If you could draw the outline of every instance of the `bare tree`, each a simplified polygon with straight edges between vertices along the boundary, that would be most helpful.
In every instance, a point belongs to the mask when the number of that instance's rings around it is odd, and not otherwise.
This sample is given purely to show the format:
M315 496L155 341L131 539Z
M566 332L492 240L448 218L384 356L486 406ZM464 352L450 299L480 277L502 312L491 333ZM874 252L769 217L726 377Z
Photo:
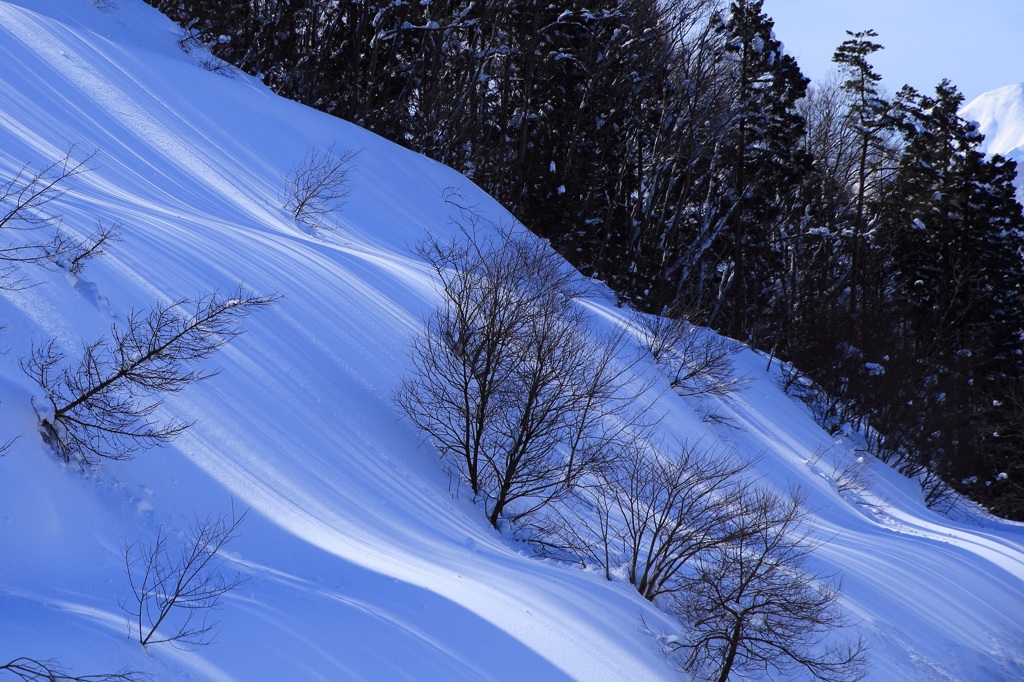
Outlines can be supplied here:
M637 417L630 416L632 399L642 390L630 385L631 360L619 358L624 347L621 334L597 341L577 300L581 292L573 272L544 242L505 230L492 239L481 238L473 225L464 229L464 238L450 243L427 241L419 251L439 277L442 305L428 317L424 334L412 342L413 376L401 383L394 399L416 426L429 436L444 458L464 476L475 495L483 500L492 526L516 503L511 519L515 521L568 494L580 479L594 472L609 456L611 446Z
M120 241L122 224L120 220L110 224L104 224L102 220L97 219L95 230L87 237L83 239L71 236L66 233L58 231L47 248L50 260L57 266L76 276L80 275L89 260L104 255L106 247L115 242Z
M838 458L834 464L830 476L839 493L860 493L870 488L869 465L864 456L853 453L846 453Z
M694 446L684 447L679 458L669 458L639 439L623 450L616 466L587 486L578 488L573 499L553 507L531 522L531 541L547 555L602 566L608 579L619 569L641 594L678 616L689 634L671 647L684 655L683 667L698 678L725 682L732 677L776 672L787 679L805 674L819 680L858 680L865 674L865 646L861 640L834 640L836 631L848 624L839 604L840 588L836 578L815 573L807 568L807 557L817 546L805 524L804 497L796 491L786 498L755 486L742 475L749 465Z
M683 587L683 567L700 553L732 539L737 530L732 520L737 511L737 502L745 492L746 482L740 475L749 468L749 463L737 461L726 453L703 450L698 446L683 444L679 457L669 458L657 453L653 456L629 458L610 483L615 508L623 520L623 527L617 534L627 556L630 581L644 597L652 601L661 595L678 593Z
M52 341L33 348L30 358L22 363L23 370L44 390L45 398L32 400L40 420L40 433L64 460L90 464L103 459L126 459L139 449L168 441L190 425L176 420L158 421L151 418L162 403L161 395L180 391L190 384L213 376L217 372L191 368L241 333L236 323L254 310L271 304L277 297L252 294L240 288L227 297L215 293L193 301L179 300L144 312L132 312L123 327L113 326L110 339L102 338L84 346L81 358L73 368L65 365L65 356Z
M671 385L680 396L726 395L742 387L745 379L735 376L735 364L733 359L743 347L737 342L689 323L687 315L676 311L668 311L664 316L650 315L638 313L633 316L633 323L640 329L643 342L658 364L665 369Z
M534 540L547 549L556 548L563 550L562 557L571 556L603 567L607 578L613 568L624 567L627 578L644 597L652 601L663 595L675 595L685 589L687 565L698 555L720 544L732 541L739 529L733 517L742 509L740 504L748 484L742 474L751 466L724 453L700 447L699 443L681 445L678 455L666 455L639 438L619 450L617 460L583 491L574 505L555 510L534 524Z
M690 311L677 308L666 308L662 314L655 315L634 311L631 317L631 322L641 333L640 341L647 349L657 363L661 363L686 334L691 316Z
M481 463L493 437L491 426L498 417L502 387L510 383L514 362L514 340L524 334L533 300L516 286L519 281L527 282L542 269L548 278L557 278L551 285L552 293L572 284L551 258L534 264L532 274L510 243L493 240L485 243L471 226L461 240L445 243L430 239L419 246L419 254L431 265L438 279L442 300L440 308L428 316L423 334L413 340L410 356L413 363L413 377L402 382L394 398L416 426L426 433L445 458L454 458L475 496L481 492ZM563 289L568 297L576 294L573 290Z
M326 219L351 194L350 177L353 162L361 150L347 150L336 154L335 145L325 149L311 148L300 163L296 165L287 179L285 194L285 205L298 223L312 229L325 229L330 226Z
M25 657L18 657L0 666L0 672L5 672L24 682L142 682L150 678L140 673L129 671L110 673L83 675L75 675L66 671L59 662L51 659L44 660Z
M119 604L125 613L129 634L135 636L143 646L165 642L184 648L203 646L212 642L218 622L210 619L210 614L220 608L222 596L245 583L240 574L224 574L216 561L227 543L237 536L238 529L247 512L236 517L233 511L230 517L222 515L201 520L196 517L186 531L183 545L176 552L169 547L165 532L161 528L152 544L135 543L126 545L124 553L127 575L133 595Z
M61 229L61 216L50 209L66 193L69 182L89 170L89 163L97 152L86 155L83 160L74 160L73 149L41 170L33 171L28 164L22 165L10 180L0 183L0 289L16 289L25 284L25 278L18 274L18 266L27 264L64 267L75 274L79 273L88 259L101 254L104 246L118 237L119 222L107 227L98 222L96 231L84 240Z
M696 557L695 570L675 604L675 611L690 629L687 640L677 646L686 654L685 665L690 672L721 682L758 673L777 674L788 679L802 674L823 682L860 680L865 674L865 645L861 639L834 641L835 632L849 624L839 605L840 589L837 579L812 572L807 565L807 557L819 545L811 540L805 524L804 497L795 491L785 498L762 488L749 492L743 501L743 512L733 518L738 527L731 542L717 544Z

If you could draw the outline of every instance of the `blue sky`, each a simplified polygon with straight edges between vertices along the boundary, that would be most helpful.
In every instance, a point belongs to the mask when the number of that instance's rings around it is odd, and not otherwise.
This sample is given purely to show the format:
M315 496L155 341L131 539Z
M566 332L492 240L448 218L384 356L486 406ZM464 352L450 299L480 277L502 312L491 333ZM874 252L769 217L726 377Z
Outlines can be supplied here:
M874 56L873 63L890 91L896 91L906 82L921 91L931 91L942 78L949 78L960 90L968 101L988 90L1024 81L1024 0L764 0L764 11L775 20L776 35L785 45L788 52L796 56L805 74L812 79L820 79L832 68L831 57L836 47L846 38L845 30L861 30L872 28L880 34L877 41L886 47Z

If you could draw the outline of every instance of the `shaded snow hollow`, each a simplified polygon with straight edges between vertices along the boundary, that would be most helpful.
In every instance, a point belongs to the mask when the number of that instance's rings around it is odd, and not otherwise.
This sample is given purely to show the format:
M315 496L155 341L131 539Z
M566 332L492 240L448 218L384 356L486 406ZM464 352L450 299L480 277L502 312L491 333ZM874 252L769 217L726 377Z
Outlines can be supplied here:
M99 149L90 171L59 202L66 228L86 234L97 220L123 222L123 239L79 278L34 270L35 287L0 295L0 441L21 436L0 463L0 664L17 656L56 658L78 674L131 668L164 680L680 680L646 629L671 636L675 626L621 581L605 582L598 573L538 560L494 533L438 466L435 453L392 407L389 396L408 364L404 351L436 297L429 273L411 247L426 234L454 235L443 195L451 187L496 222L511 218L460 174L353 126L276 97L252 78L211 74L178 48L179 29L139 0L120 0L105 14L87 0L0 0L0 177L7 178L26 162L39 168L73 147L76 155ZM1024 680L1024 528L966 510L953 521L923 508L917 487L870 459L866 489L841 495L831 477L834 463L856 456L854 438L831 438L778 388L761 355L745 353L737 367L751 379L744 389L713 405L733 426L711 425L700 418L708 406L688 403L667 391L659 399L666 439L697 439L761 458L756 473L780 489L797 483L807 491L825 546L815 554L821 569L845 572L844 602L870 646L870 680ZM240 284L285 298L243 322L247 332L210 361L222 374L167 400L162 413L197 423L171 446L85 472L59 463L37 435L33 385L18 366L33 344L53 337L72 356L135 308L218 290L228 291ZM176 538L191 518L228 510L252 508L227 558L249 581L225 600L217 642L195 651L140 646L127 637L119 601L130 594L121 556L126 542L151 539L161 525ZM315 235L298 228L282 205L283 178L312 146L358 149L351 198L336 215L337 231ZM597 286L590 305L605 325L622 318Z

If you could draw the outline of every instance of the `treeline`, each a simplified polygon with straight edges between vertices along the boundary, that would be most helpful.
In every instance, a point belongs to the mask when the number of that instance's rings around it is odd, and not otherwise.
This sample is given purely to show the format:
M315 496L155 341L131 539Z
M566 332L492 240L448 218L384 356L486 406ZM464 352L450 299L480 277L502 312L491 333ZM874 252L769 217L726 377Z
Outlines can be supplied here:
M964 490L1002 515L1024 519L1024 388L1023 217L1013 194L1014 162L980 155L978 131L956 115L963 98L948 81L926 95L907 87L888 97L870 61L879 46L872 31L854 33L836 50L837 80L812 87L780 43L760 0L606 0L557 2L468 0L148 0L221 58L260 77L277 92L363 126L465 172L584 272L608 282L626 302L645 310L687 317L772 353L802 370L791 384L818 403L823 422L836 428L852 421L871 437L875 454L923 480L930 502L942 503L950 489Z

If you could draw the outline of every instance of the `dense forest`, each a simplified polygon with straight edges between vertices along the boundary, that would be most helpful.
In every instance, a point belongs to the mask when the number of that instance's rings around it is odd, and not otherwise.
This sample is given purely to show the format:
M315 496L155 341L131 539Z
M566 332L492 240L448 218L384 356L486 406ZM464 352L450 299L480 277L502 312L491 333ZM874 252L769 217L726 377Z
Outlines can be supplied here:
M627 305L704 324L788 363L788 387L809 402L826 429L852 424L867 436L873 454L921 481L930 504L948 505L951 491L963 492L1005 517L1024 520L1024 217L1014 194L1015 163L980 154L978 129L957 115L963 98L948 80L926 93L907 86L890 95L870 60L881 47L873 30L851 32L835 52L836 78L812 86L782 48L761 0L560 0L147 0L184 27L183 48L205 44L217 57L259 77L278 93L358 124L464 172L587 275L607 282Z

